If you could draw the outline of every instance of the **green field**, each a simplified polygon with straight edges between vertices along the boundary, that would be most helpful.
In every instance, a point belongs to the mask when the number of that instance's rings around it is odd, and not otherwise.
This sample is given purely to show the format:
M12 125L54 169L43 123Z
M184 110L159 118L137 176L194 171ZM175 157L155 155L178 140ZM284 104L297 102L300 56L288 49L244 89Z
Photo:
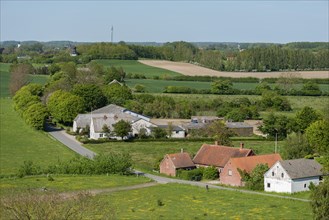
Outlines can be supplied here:
M10 77L9 68L11 64L0 63L0 97L8 97L10 96L9 89L9 85ZM31 82L41 84L45 84L47 81L49 77L50 76L44 75L30 75L29 78L29 82Z
M310 106L316 110L326 112L329 107L329 97L327 96L283 96L287 98L291 105L294 111L289 114L292 114L306 106ZM187 99L191 101L208 100L214 100L219 98L223 101L233 101L234 99L246 97L253 101L259 100L262 96L252 95L222 95L200 94L170 94L164 93L163 96L170 96L176 99L177 100L185 100ZM215 114L215 112L211 112L210 114Z
M1 110L0 119L0 158L0 175L15 174L24 161L30 160L41 165L47 165L51 163L55 163L59 158L60 160L72 158L75 154L63 145L52 139L45 132L34 130L27 126L23 120L13 108L13 103L11 99L0 98L0 103Z
M181 148L192 155L195 155L204 142L200 141L197 142L187 141L168 142L164 141L157 141L155 142L111 142L99 144L90 144L84 145L88 148L98 153L107 153L111 152L120 153L120 152L129 153L132 157L134 166L138 168L144 169L150 171L153 169L154 164L166 154L181 152ZM274 149L274 142L270 141L261 141L251 140L249 141L243 141L245 145L245 148L250 148L254 150L256 154L263 154L272 153ZM241 141L233 141L234 146L238 147ZM279 142L279 146L282 144Z
M125 81L128 86L132 88L137 84L144 85L146 90L146 92L155 93L162 93L165 89L166 86L182 86L191 88L199 90L204 89L211 89L211 82L207 82L187 81L181 81L165 80L143 79L127 79ZM259 86L259 83L233 83L233 88L235 89L246 90L251 90L255 89L258 84ZM329 92L329 85L327 84L319 84L320 89L325 92ZM299 84L295 87L299 89L302 88L302 84ZM268 84L274 89L275 85L276 84Z
M127 74L140 74L144 75L148 78L152 78L156 76L162 77L169 76L178 76L182 74L179 74L179 73L159 68L149 66L141 63L136 60L96 60L96 62L105 66L106 67L114 66L117 67L122 67Z
M306 202L255 195L231 191L212 189L208 192L203 188L192 186L177 184L165 184L137 190L117 192L107 195L100 195L94 198L98 203L103 204L112 209L117 219L312 219L312 214L310 205ZM91 218L102 213L101 210L96 210L85 218Z
M33 176L21 178L4 178L0 179L0 185L1 197L7 193L24 191L34 189L39 189L45 186L48 190L57 192L70 191L74 191L94 189L112 188L114 187L134 185L148 182L152 181L149 179L144 177L113 175L106 176L106 175L87 176L79 175L52 175L54 181L48 181L47 176Z

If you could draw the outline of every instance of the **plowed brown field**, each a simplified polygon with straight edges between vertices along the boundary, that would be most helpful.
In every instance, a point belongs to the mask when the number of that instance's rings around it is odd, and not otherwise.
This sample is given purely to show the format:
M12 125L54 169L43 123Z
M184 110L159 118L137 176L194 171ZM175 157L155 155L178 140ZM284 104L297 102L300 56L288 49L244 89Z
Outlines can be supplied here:
M138 60L143 64L151 66L165 69L173 71L180 73L184 75L195 76L217 76L238 78L241 77L269 78L276 78L281 77L279 76L285 72L228 72L218 71L206 68L188 63L181 62L177 62L158 60ZM289 74L293 73L297 76L303 78L321 78L319 79L329 78L329 71L300 71L296 72L289 72Z

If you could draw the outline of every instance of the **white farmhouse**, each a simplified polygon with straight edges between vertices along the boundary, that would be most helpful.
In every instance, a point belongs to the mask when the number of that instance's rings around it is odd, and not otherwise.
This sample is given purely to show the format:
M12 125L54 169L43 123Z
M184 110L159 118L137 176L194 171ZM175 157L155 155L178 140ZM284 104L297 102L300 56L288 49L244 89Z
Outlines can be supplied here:
M309 190L309 186L311 182L316 185L318 185L323 174L321 170L322 166L314 160L308 159L295 159L293 160L289 160L279 161L274 164L264 175L264 190L267 191L288 193L292 193Z

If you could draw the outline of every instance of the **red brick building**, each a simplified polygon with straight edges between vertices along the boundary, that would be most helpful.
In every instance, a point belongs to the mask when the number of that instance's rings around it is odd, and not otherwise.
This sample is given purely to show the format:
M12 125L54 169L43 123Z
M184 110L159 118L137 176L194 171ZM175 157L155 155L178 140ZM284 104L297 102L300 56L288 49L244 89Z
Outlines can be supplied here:
M242 142L239 148L230 147L226 146L213 145L203 144L195 156L193 160L194 163L198 166L205 166L203 167L213 166L218 167L220 173L221 171L232 156L233 157L246 157L250 156L255 155L253 151L250 149L245 149Z
M189 154L185 152L180 152L182 153L170 154L166 154L163 160L161 161L160 166L160 173L163 173L170 176L176 176L176 171L179 169L183 169L187 170L196 168L196 167L191 158Z
M251 173L254 168L259 164L266 164L269 166L267 167L272 167L277 161L282 160L281 156L278 154L270 154L266 155L262 155L245 157L236 158L233 158L229 159L229 160L222 170L220 174L220 182L223 184L235 186L244 186L244 183L241 178L240 174L238 170L239 169L243 171L244 169L247 173Z

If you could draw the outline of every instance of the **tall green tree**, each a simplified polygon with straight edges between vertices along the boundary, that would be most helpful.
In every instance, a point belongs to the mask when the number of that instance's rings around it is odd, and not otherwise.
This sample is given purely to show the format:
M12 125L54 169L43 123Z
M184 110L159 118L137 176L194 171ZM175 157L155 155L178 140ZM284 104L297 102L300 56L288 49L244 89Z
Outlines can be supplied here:
M277 136L279 140L281 140L287 137L288 134L291 133L292 128L292 120L287 117L283 115L275 115L272 113L268 115L268 117L263 120L263 124L260 128L260 129L263 133L268 134L270 139L275 139L276 137Z
M283 147L282 156L286 159L296 159L303 158L306 156L314 153L314 151L313 149L308 142L306 136L300 133L296 133L298 134L293 134L289 136L288 136L287 140L284 144Z
M296 113L296 117L295 118L297 126L297 131L303 133L304 133L306 128L312 123L319 119L319 115L312 107L306 106L304 108Z
M120 121L113 125L114 131L113 131L117 136L121 137L122 141L124 138L125 137L129 135L129 134L132 130L131 124L130 123L123 120L120 120Z
M329 144L328 146L329 140L329 120L327 119L322 119L324 120L319 120L314 122L306 129L305 133L308 140L310 144L316 152L323 156L325 155L329 156Z
M131 90L126 86L115 83L113 84L104 86L102 90L104 95L107 99L107 102L119 105L123 105L126 101L130 100L133 98Z
M25 112L24 110L23 117L28 125L35 129L40 130L44 129L45 123L46 117L47 119L48 113L47 108L40 102L32 105L27 108Z
M234 133L226 127L224 123L221 121L215 121L213 122L205 127L206 128L201 129L198 133L203 136L208 137L214 138L218 143L219 145L232 146L232 143L230 139L231 136L234 136Z
M75 84L72 90L72 93L82 98L84 102L84 109L85 111L89 111L105 106L107 101L105 96L104 96L102 91L99 86L91 84Z
M71 124L76 116L84 111L84 103L82 98L69 92L61 91L63 90L58 90L50 95L50 96L47 103L47 107L49 111L53 117L56 121L65 123L66 124Z
M313 188L311 188L311 205L313 213L314 219L319 220L323 220L328 219L329 213L329 179L327 178L326 178L323 183Z

